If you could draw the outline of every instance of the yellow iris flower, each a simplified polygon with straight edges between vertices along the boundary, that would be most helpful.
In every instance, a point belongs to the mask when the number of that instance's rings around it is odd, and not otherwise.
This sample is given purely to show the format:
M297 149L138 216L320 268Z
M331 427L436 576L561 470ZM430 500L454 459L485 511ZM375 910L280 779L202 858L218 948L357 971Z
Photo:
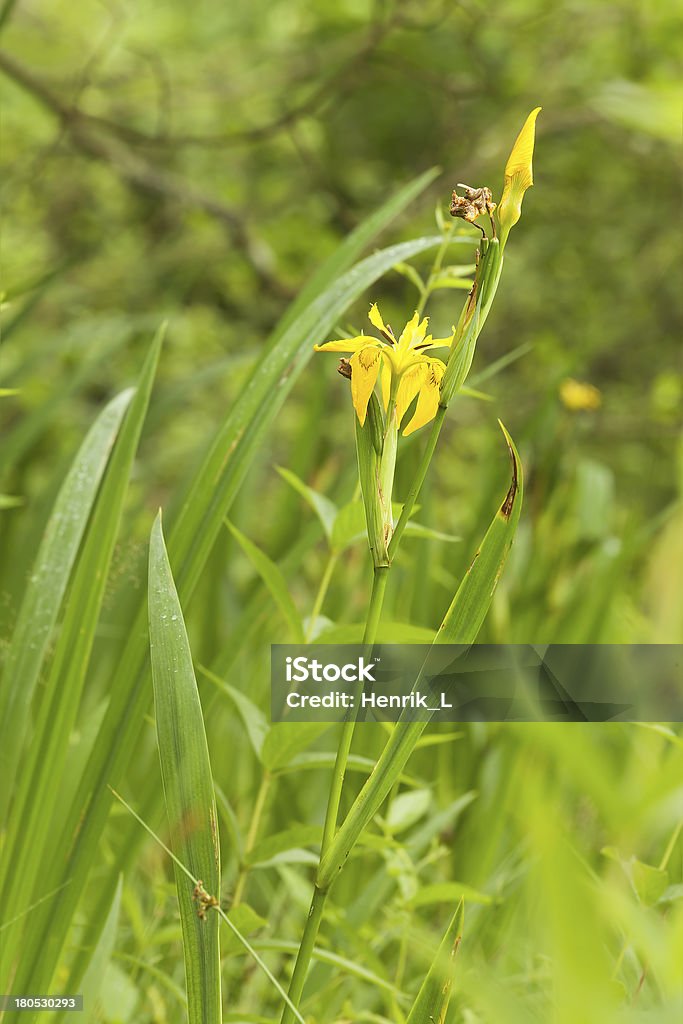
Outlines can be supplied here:
M315 351L350 353L352 402L361 426L365 421L369 401L379 376L381 383L384 406L387 410L392 399L395 403L397 425L401 421L412 401L417 397L416 410L404 431L404 435L410 434L433 419L438 409L441 383L446 367L444 361L426 354L430 349L450 346L454 338L436 339L427 334L428 317L420 320L417 311L397 340L390 326L385 324L377 306L373 303L369 312L369 319L380 335L381 339L362 334L352 338L336 340L314 346Z

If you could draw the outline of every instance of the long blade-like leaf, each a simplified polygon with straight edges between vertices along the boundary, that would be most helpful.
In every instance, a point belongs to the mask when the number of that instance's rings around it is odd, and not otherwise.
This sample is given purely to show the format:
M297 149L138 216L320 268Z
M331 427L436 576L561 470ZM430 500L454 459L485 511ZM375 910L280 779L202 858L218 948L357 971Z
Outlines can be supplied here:
M88 433L61 488L37 555L20 610L5 665L0 692L0 777L14 779L25 738L29 709L65 592L111 450L133 392L129 389L116 396L104 409ZM5 820L11 789L3 785L0 789L0 820Z
M62 778L73 726L76 720L119 527L130 475L150 398L164 332L163 327L153 340L136 389L111 457L72 581L34 731L33 743L23 765L0 865L0 900L11 916L33 890L39 897L45 890L45 877L53 867L51 813L62 797ZM28 924L29 935L22 941L20 970L22 978L33 962L40 962L49 946L49 937L32 927L33 917ZM0 961L0 979L5 978L9 963L17 956L16 944L9 941L3 945ZM16 864L22 865L22 886L16 886Z
M464 903L461 899L438 950L435 958L425 978L407 1019L406 1024L444 1024L449 1003L452 983L452 963L458 948L462 935L464 915Z
M297 643L304 643L303 627L300 616L291 596L285 579L279 567L259 548L247 537L230 522L226 520L226 525L248 558L256 572L258 573L289 626L292 642Z
M207 895L218 901L220 893L220 864L217 817L209 757L203 718L183 616L167 556L159 513L151 534L149 562L149 624L156 725L165 800L169 821L172 850L195 877L201 880ZM221 995L218 915L202 905L185 874L175 868L182 929L190 1024L218 1024L221 1020Z

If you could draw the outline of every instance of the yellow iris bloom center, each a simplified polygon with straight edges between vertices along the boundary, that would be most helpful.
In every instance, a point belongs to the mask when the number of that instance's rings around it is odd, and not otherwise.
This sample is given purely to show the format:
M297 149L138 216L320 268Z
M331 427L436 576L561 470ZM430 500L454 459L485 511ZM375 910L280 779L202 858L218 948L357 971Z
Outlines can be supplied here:
M373 303L369 312L369 319L381 338L364 335L331 341L314 347L316 351L350 353L352 401L361 426L365 421L369 401L379 377L384 406L388 408L391 399L395 400L397 420L399 424L413 400L418 397L415 411L403 433L408 435L432 420L438 410L441 383L446 367L443 361L427 354L430 349L451 346L454 335L438 340L427 334L428 318L420 319L417 311L397 339L390 326L385 324L377 306Z

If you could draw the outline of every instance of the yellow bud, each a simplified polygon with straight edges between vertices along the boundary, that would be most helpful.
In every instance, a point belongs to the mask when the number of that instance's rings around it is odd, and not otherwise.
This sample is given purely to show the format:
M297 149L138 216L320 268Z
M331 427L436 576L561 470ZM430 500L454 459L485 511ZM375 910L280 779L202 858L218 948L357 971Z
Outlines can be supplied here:
M533 183L533 171L532 164L535 136L535 121L542 107L537 107L530 114L516 140L506 165L503 194L498 209L498 217L501 229L502 241L505 240L510 229L520 218L522 200L525 192Z

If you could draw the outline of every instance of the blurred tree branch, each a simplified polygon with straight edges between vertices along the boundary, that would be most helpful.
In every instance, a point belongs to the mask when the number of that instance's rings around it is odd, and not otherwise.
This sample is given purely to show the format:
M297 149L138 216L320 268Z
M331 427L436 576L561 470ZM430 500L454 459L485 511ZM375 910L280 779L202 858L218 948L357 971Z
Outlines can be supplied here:
M92 118L75 104L67 103L30 69L5 52L0 50L0 71L31 95L56 117L73 145L83 153L91 158L107 164L128 186L161 195L184 205L198 208L223 223L233 244L242 251L258 277L274 294L284 297L291 297L291 289L276 275L272 253L265 243L255 237L241 213L221 200L191 185L180 176L158 168L134 152L122 140L100 129L110 127L100 119Z
M228 132L151 134L101 115L88 114L82 111L82 116L133 144L159 148L173 148L195 146L205 148L222 148L228 146L248 145L268 140L282 132L289 130L304 118L318 114L325 105L346 92L357 87L359 80L358 70L373 56L386 37L400 21L398 14L394 13L383 20L372 21L363 39L351 55L314 87L307 96L264 124Z

